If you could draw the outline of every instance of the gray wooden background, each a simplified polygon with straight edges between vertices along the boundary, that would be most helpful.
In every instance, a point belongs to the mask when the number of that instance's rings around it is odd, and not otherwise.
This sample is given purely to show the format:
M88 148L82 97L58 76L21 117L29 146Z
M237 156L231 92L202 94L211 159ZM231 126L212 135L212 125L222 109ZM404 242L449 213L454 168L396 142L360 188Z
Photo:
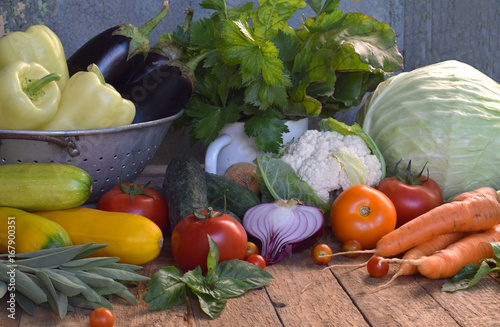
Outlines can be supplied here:
M500 83L500 0L341 0L341 9L347 12L361 12L386 22L393 28L397 36L398 47L404 58L405 71L448 59L454 59L469 63ZM46 24L59 36L65 48L66 55L70 56L77 48L94 35L107 28L123 23L130 23L138 27L161 9L163 0L6 0L0 0L0 36L19 30L23 31L32 24ZM163 33L172 30L184 21L184 9L193 7L196 20L211 13L199 7L200 0L170 0L170 13L151 35L150 39L152 44ZM205 146L200 143L189 149L187 137L170 130L152 163L157 164L166 164L172 157L187 151L194 152L199 160L203 161ZM288 24L293 27L299 27L300 15L311 16L313 11L305 9L293 18ZM226 0L229 7L237 6L251 0Z

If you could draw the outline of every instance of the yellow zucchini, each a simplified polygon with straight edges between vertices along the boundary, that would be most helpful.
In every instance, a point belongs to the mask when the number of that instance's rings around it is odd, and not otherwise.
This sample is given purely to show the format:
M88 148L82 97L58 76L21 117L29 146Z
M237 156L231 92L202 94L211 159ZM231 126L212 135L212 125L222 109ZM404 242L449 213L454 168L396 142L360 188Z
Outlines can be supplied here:
M141 265L154 260L160 253L163 243L163 236L159 227L153 222L147 218L140 215L117 212L112 212L88 208L74 208L70 209L53 211L41 211L36 213L57 223L64 227L70 236L75 245L85 244L91 242L98 244L107 244L108 246L93 253L94 256L120 257L122 263Z
M82 205L90 197L92 186L92 180L89 174L82 169L71 165L61 164L23 163L17 164L0 165L0 206L11 207L29 211L44 210L56 210L72 208Z
M50 220L34 214L18 209L6 207L0 207L0 252L13 254L16 253L24 253L43 249L68 246L72 245L72 241L69 235L62 226Z

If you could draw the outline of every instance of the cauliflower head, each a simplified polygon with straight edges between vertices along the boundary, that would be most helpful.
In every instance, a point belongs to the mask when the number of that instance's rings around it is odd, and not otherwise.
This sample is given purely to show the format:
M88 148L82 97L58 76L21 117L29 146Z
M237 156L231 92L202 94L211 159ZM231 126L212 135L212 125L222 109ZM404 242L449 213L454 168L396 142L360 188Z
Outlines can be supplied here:
M351 186L351 181L342 165L333 154L335 152L345 153L358 159L366 169L367 175L367 185L372 186L376 185L380 181L382 174L381 163L375 155L372 155L370 150L362 138L356 135L343 135L334 131L328 131L308 130L287 148L281 159L292 167L295 171L312 189L320 198L326 202L330 201L335 191L341 191L346 189Z

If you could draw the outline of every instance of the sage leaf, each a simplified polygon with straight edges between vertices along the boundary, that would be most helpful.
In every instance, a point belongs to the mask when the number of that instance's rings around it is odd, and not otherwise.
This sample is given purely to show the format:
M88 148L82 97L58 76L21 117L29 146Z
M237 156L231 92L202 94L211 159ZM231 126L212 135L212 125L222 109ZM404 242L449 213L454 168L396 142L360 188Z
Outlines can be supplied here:
M21 293L17 292L16 291L16 296L15 298L16 302L22 310L30 315L35 315L36 311L35 304L28 298Z
M0 299L4 297L3 296L7 293L8 287L6 283L7 282L1 281L0 282Z
M75 261L76 259L80 259L86 257L95 252L108 246L107 244L95 244L91 242L91 243L84 244L89 246L83 248L81 252L76 256L74 257Z
M151 278L141 275L134 272L130 272L122 269L107 268L99 267L94 268L86 270L89 272L113 279L118 280L130 282L131 281L147 281Z
M95 309L100 307L104 307L113 310L113 308L109 301L105 298L101 296L99 302L96 302L90 301L80 295L74 297L72 297L68 299L69 304L73 306L90 309Z
M127 289L124 290L119 292L114 293L116 294L115 295L120 297L124 299L133 304L137 304L137 300L133 294Z
M100 267L114 263L121 259L117 257L94 257L92 258L85 258L69 261L58 266L61 268L69 271L82 270L87 270L96 267Z
M42 253L42 255L16 261L16 264L32 268L55 267L59 265L67 262L71 260L76 256L82 251L90 247L91 244L86 244L84 245L80 245L63 247L61 251L53 252L46 254Z
M21 293L36 304L40 304L47 301L47 297L43 289L39 286L26 274L17 269L8 266L0 262L0 280L7 282L9 283L10 277L7 273L12 271L13 268L16 282L16 291Z
M90 273L92 272L80 271L76 271L75 275L90 286L93 287L104 287L112 284L114 281L112 278L104 277L98 274Z
M120 263L113 263L111 264L104 265L101 267L105 268L109 268L127 270L125 271L133 272L142 269L143 267L139 265L126 264Z
M36 275L42 283L44 288L47 290L47 301L52 311L60 316L61 320L66 315L67 311L67 305L68 301L66 296L61 292L57 291L51 281L47 274L41 270L36 271Z
M105 287L98 287L94 288L94 289L98 294L102 296L116 294L114 293L121 292L128 289L127 288L127 287L119 282L115 281L113 283Z
M48 268L44 268L39 270L44 273L51 281L55 289L61 292L67 296L75 296L79 294L86 288L73 282L64 276L60 274L53 270L49 270Z
M70 280L74 283L84 287L84 289L81 293L82 296L88 300L94 302L99 302L100 300L100 295L95 292L94 289L77 277L76 277L75 273L66 271L64 270L59 270L58 273L64 276Z
M152 275L151 279L147 285L148 292L144 294L142 298L149 306L149 310L165 310L173 306L182 305L186 303L186 287L180 278L181 278L181 273L176 267L168 266L160 269Z

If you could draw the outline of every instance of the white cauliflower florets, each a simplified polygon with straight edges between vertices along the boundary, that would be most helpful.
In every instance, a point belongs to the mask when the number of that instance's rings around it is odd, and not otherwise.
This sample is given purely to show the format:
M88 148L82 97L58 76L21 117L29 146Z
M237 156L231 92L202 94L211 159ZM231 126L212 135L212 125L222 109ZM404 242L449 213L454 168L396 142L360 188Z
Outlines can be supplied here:
M348 154L357 158L364 166L368 174L367 185L372 186L376 185L380 180L382 174L380 162L376 156L371 154L370 150L362 138L356 135L348 135L344 136L337 132L309 130L288 147L281 159L291 166L297 173L313 190L318 196L326 202L330 200L331 193L338 190L344 190L351 186L351 182L345 170L339 162L333 155L334 152L340 152Z

